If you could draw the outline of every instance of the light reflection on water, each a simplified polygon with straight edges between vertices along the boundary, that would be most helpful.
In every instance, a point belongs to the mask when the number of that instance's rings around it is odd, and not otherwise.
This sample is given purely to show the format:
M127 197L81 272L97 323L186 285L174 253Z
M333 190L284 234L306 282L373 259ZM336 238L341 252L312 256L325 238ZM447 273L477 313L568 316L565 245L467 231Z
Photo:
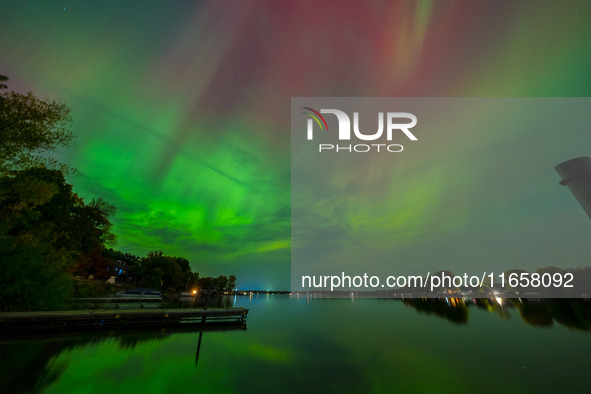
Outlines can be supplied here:
M515 300L481 300L446 299L442 300L330 299L253 294L249 296L231 297L230 302L250 309L247 331L203 332L198 355L199 333L172 334L156 333L116 338L97 338L1 342L0 346L3 356L0 385L4 392L123 392L127 393L242 392L500 392L548 392L557 391L588 392L591 382L588 370L588 356L591 348L591 305L580 301L522 302Z

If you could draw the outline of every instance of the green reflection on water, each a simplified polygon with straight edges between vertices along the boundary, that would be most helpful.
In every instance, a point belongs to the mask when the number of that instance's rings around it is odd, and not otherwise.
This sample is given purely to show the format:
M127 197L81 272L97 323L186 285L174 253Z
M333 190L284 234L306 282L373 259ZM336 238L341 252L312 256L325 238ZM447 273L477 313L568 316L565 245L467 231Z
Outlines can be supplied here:
M2 386L11 392L86 393L119 392L123 393L244 392L510 392L587 391L591 382L588 372L588 355L591 348L591 304L577 300L554 300L550 302L521 302L513 300L476 300L476 304L457 299L439 300L311 300L262 295L251 298L237 298L236 305L250 308L247 331L204 332L197 366L195 362L199 333L151 334L102 339L98 338L4 342L0 344L2 355Z

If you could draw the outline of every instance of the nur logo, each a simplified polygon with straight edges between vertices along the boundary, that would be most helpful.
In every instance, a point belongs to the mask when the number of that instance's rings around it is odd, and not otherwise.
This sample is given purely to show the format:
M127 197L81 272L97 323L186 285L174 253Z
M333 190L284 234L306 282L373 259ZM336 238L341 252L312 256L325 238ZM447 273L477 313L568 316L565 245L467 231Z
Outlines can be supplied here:
M353 112L353 134L358 140L367 141L374 141L382 137L385 128L387 141L392 141L394 133L399 131L412 141L418 140L414 134L409 130L417 125L417 117L413 114L405 112L387 112L385 116L386 118L386 125L384 128L384 112L378 112L378 128L376 132L367 134L361 131L359 125L359 112ZM347 141L351 140L351 121L349 116L343 111L336 109L321 109L317 111L309 107L301 107L308 111L302 112L311 117L307 121L307 140L314 140L314 123L317 124L321 131L328 130L328 126L326 121L322 114L331 114L337 117L338 125L338 139L341 141ZM380 148L385 147L388 152L402 152L403 146L399 144L367 144L347 145L319 144L319 152L326 150L357 152L368 152L375 149L380 153Z

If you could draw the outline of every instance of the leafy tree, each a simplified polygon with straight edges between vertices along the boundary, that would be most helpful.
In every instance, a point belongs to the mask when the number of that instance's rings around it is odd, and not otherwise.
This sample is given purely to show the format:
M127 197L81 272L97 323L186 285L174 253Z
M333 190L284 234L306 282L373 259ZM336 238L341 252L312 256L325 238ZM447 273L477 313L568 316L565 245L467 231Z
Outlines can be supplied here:
M111 265L122 269L122 273L118 276L120 281L127 283L139 283L138 281L141 277L143 273L140 264L140 257L127 252L123 252L110 248L104 248L101 253L104 258L111 262Z
M0 310L33 309L45 309L57 306L71 291L71 282L66 270L75 262L75 255L70 250L58 247L56 242L59 237L54 231L54 223L43 218L40 208L49 203L59 192L59 187L46 179L39 179L28 171L16 177L0 177L0 215L3 219L0 224Z
M70 128L70 119L69 108L64 104L59 102L42 100L34 96L31 92L23 94L12 91L1 91L7 88L5 83L9 78L0 75L0 118L0 175L5 175L13 171L42 166L61 169L65 173L71 170L68 166L59 163L47 154L61 146L68 146L73 138L73 134Z
M180 267L183 273L187 275L191 273L192 272L191 270L189 261L187 259L180 257L176 257L176 262Z
M215 290L220 291L225 291L228 285L228 278L225 276L221 275L214 279L214 286Z
M86 228L82 227L91 238L95 239L99 245L114 245L117 236L111 231L112 225L109 218L115 214L116 210L115 206L107 202L101 197L97 198L93 198L90 203L84 206L80 216L84 220L81 222L86 224Z
M233 291L236 287L236 282L237 278L233 275L230 275L228 278L228 282L227 286L226 291Z
M200 277L197 281L199 288L203 290L214 290L222 292L225 291L231 291L235 288L236 282L236 277L232 275L229 278L225 276L221 275L215 278L211 277Z
M94 267L93 270L99 272L102 268L95 263L101 254L96 252L114 238L107 214L113 211L92 203L87 205L72 190L72 185L66 183L61 171L42 168L33 168L15 172L10 176L0 177L0 215L3 219L0 224L0 304L1 310L26 309L40 309L56 307L59 301L67 298L72 288L69 271L83 265Z
M200 277L198 280L198 285L201 290L210 290L214 289L214 278L210 277Z
M103 251L103 255L106 257L116 261L120 261L126 264L128 267L136 265L139 265L141 258L138 256L128 252L123 252L110 248L105 248Z
M7 78L0 75L0 218L0 310L33 309L45 309L58 307L71 294L72 284L70 272L80 269L85 272L107 277L110 260L103 258L101 250L115 241L110 218L116 208L101 199L95 199L87 204L73 191L73 186L66 183L64 174L69 168L51 158L48 153L61 146L67 146L72 138L69 110L63 103L40 100L31 93L23 94L5 90Z
M13 179L15 183L28 182L32 181L43 182L52 186L54 191L51 199L35 208L37 219L29 224L48 228L51 233L51 239L48 239L56 249L67 251L77 264L72 271L78 274L93 275L101 277L107 277L108 262L102 259L100 252L103 247L114 242L115 236L111 231L112 226L109 217L114 211L114 207L99 199L87 204L74 192L72 185L65 182L63 173L57 170L50 170L43 168L35 168L27 170L16 172L9 179Z
M151 278L154 270L158 269L162 274L161 286L159 285L155 288L166 290L170 289L179 291L184 289L190 274L191 273L189 263L186 259L166 255L161 251L154 251L148 253L147 257L143 258L140 262L145 273L146 278ZM142 279L142 284L144 285L144 279ZM150 279L150 283L154 282Z
M192 272L189 275L186 286L187 290L189 290L199 286L198 284L199 278L199 273L195 272L196 273Z
M142 286L145 287L155 289L162 289L163 279L164 274L160 267L155 267L154 269L150 270L150 272L142 278Z

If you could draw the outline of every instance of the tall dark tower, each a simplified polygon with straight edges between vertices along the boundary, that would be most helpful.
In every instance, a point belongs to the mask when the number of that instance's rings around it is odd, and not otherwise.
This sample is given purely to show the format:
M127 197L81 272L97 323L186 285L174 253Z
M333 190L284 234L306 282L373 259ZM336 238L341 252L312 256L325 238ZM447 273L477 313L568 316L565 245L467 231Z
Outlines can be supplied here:
M579 157L564 162L554 167L562 179L559 184L569 187L568 188L591 219L591 158L587 157Z

